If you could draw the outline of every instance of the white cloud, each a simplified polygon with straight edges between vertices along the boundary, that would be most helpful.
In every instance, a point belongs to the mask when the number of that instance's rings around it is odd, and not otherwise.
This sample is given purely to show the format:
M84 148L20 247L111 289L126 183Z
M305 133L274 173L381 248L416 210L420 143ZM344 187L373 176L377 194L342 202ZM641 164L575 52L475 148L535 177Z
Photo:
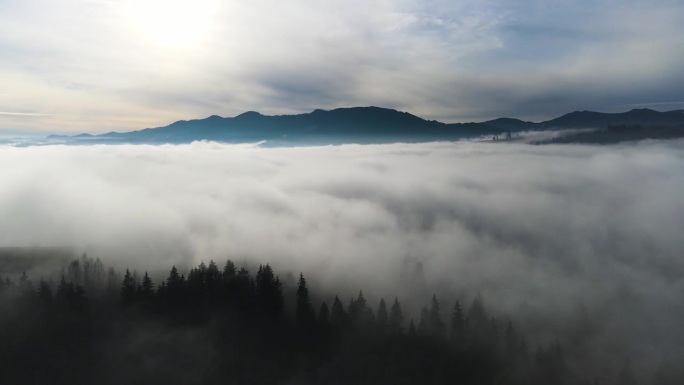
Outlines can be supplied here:
M250 109L269 114L298 112L355 105L378 105L403 109L427 118L451 121L474 120L503 116L543 119L576 109L610 109L628 104L655 103L681 99L681 71L684 55L677 38L683 33L678 16L683 12L679 2L595 2L409 1L353 2L263 1L210 2L214 10L210 15L197 11L202 23L183 22L183 26L172 30L163 19L144 24L145 15L154 12L131 12L127 2L35 0L0 4L0 47L4 53L0 68L0 82L13 97L0 99L0 110L60 112L59 116L41 121L18 122L0 117L0 128L25 128L59 131L95 131L124 130L158 126L177 120L213 115L231 116ZM184 9L187 0L175 0L176 9ZM205 2L193 2L197 8Z
M654 363L665 354L681 354L671 336L681 332L683 274L681 230L684 226L684 155L681 140L612 147L558 146L537 147L519 144L437 143L271 149L200 142L179 146L53 146L0 149L0 163L13 165L0 169L0 245L67 245L117 264L152 270L214 259L272 263L280 273L304 271L313 289L349 294L363 288L371 300L398 295L415 316L416 306L437 292L447 310L457 298L467 301L481 291L491 308L514 316L520 328L537 338L564 338L570 356L593 343L589 362L622 364L606 348L618 346L625 355L648 350ZM595 335L574 335L585 322L603 331Z

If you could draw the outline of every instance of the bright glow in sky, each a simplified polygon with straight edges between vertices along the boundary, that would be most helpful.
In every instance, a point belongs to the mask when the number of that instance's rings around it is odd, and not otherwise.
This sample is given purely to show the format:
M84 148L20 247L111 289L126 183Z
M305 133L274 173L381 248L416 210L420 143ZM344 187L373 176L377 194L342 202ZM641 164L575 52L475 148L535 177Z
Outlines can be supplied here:
M684 108L684 46L681 38L684 34L684 3L678 0L587 1L433 0L360 1L194 0L0 0L0 112L0 130L26 130L42 132L90 132L123 131L164 125L180 119L202 118L214 114L230 117L251 109L267 114L299 113L324 108L374 105L412 112L424 118L449 122L478 121L504 116L535 120L548 119L573 110L625 111L639 106L662 110Z
M210 0L130 0L127 5L127 13L140 31L154 44L175 48L198 44L200 39L208 32L212 15L215 11L214 1Z

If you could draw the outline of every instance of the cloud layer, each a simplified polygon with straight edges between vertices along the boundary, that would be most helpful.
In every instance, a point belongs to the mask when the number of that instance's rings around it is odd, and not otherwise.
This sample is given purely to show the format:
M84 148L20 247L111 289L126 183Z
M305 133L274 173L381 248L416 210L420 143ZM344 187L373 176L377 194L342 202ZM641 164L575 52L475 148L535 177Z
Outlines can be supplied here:
M437 292L446 311L456 299L469 302L479 291L496 314L512 318L537 342L561 337L571 353L593 353L584 359L619 366L627 355L638 365L657 365L663 358L681 357L684 332L680 322L684 315L684 242L680 233L684 225L684 142L674 141L612 147L566 146L532 146L521 144L447 143L291 148L268 148L200 142L178 146L111 146L0 148L0 164L13 166L0 168L0 246L69 246L119 266L155 271L175 263L186 267L203 260L271 263L278 271L305 272L314 291L352 295L357 289L364 289L372 302L398 295L412 315Z
M684 31L680 21L684 8L680 1L579 1L571 2L402 0L373 2L351 1L279 1L153 0L39 0L21 1L11 0L0 3L0 85L0 110L25 115L0 115L0 129L101 132L159 126L178 120L213 115L232 116L251 109L268 114L308 112L313 109L371 105L403 109L432 120L468 121L507 116L529 119L546 119L574 110L624 111L639 105L662 109L682 108L684 52L679 38Z

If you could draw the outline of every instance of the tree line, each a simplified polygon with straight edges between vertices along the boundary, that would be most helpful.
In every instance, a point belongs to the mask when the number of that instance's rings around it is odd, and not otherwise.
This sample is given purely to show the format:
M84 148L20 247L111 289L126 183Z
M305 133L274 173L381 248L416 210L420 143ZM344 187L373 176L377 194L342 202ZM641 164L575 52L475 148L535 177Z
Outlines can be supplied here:
M338 296L315 307L304 274L300 272L293 298L285 298L283 284L269 264L259 266L255 274L229 260L220 268L214 261L199 264L185 273L173 266L164 280L155 283L149 274L126 270L122 275L85 255L61 271L59 283L51 284L42 278L35 283L25 274L15 279L5 278L0 282L0 384L56 383L98 383L203 384L207 383L264 384L290 383L303 384L592 384L629 385L637 383L628 365L618 374L598 376L572 370L558 342L532 349L510 321L502 322L488 313L479 295L467 307L458 301L445 309L434 294L415 321L404 315L399 298L381 299L375 308L369 305L362 290L345 304ZM662 385L675 380L672 373L662 373L653 384Z

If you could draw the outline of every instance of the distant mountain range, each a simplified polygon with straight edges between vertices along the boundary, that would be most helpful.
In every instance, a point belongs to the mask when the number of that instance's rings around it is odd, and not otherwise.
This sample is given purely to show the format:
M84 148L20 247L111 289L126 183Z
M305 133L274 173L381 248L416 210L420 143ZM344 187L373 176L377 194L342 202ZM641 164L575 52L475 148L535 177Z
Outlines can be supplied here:
M302 144L307 145L325 144L451 141L467 138L496 136L510 132L537 130L556 130L586 128L603 128L619 125L660 126L684 126L684 110L661 112L648 109L635 109L622 113L604 113L588 111L573 112L551 120L537 123L508 118L501 118L479 123L444 123L432 120L426 120L406 112L376 107L337 108L329 111L318 109L306 114L269 116L252 111L226 118L214 115L204 119L178 121L167 126L128 132L112 132L98 135L82 134L71 136L50 135L49 139L78 143L186 143L198 140L208 140L235 143L245 143L265 141L270 145Z

